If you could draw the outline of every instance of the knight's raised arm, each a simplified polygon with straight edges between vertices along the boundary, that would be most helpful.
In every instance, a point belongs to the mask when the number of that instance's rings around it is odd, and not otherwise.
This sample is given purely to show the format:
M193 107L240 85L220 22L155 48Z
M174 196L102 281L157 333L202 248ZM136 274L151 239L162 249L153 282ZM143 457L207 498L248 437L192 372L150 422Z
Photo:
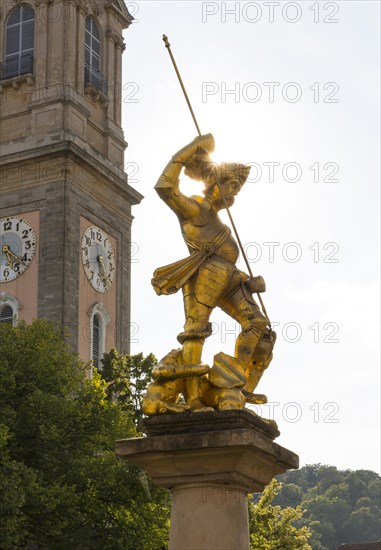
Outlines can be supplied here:
M210 133L196 138L190 143L177 152L166 166L155 186L155 189L160 197L176 214L181 215L186 218L190 218L198 214L198 204L192 199L184 195L179 188L179 177L182 169L188 160L196 153L201 150L209 153L214 150L214 138Z

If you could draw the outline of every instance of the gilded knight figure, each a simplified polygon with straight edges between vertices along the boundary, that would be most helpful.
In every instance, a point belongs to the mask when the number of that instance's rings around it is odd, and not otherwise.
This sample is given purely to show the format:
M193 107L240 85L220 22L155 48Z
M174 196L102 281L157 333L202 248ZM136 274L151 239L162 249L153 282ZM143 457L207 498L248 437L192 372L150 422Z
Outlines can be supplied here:
M154 274L152 284L157 294L172 294L181 289L183 294L185 318L184 330L176 337L182 347L169 352L153 370L154 382L150 384L143 402L143 411L149 415L171 412L242 409L246 403L266 403L266 396L253 393L265 369L270 363L276 336L266 315L260 309L252 295L266 291L265 283L262 277L251 277L236 267L239 249L230 229L220 220L219 211L233 205L236 196L248 178L250 167L237 163L223 163L216 166L210 156L214 149L214 140L211 133L197 138L177 152L168 163L155 186L158 195L176 215L179 221L183 238L189 250L189 256L174 263L157 269ZM240 324L241 330L236 342L234 356L221 352L217 354L211 367L202 363L202 353L205 340L213 332L209 317L216 306ZM183 168L186 175L195 180L204 182L203 196L185 196L179 188L179 177Z

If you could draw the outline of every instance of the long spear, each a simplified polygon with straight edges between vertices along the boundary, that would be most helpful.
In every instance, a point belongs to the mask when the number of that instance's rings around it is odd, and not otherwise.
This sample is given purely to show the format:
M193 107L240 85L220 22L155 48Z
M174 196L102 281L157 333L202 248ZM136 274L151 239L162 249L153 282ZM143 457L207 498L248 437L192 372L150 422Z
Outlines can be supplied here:
M199 136L202 135L193 110L184 85L179 71L172 52L168 38L164 33L163 40L170 56L171 60L177 76L184 95ZM225 197L222 192L219 179L216 174L216 182L220 192L222 198L230 221L236 238L238 242L240 249L248 270L250 277L252 278L254 277L243 246L233 219L228 205ZM270 320L268 316L267 312L262 299L259 293L256 293L257 296L262 308L262 310L266 317L271 327Z

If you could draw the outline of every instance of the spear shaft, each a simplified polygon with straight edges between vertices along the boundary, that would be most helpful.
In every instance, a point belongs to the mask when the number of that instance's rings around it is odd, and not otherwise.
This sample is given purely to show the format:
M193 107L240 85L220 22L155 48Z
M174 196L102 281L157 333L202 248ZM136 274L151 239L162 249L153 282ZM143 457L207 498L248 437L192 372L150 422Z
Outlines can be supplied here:
M193 110L184 85L170 46L168 38L164 33L163 40L167 49L180 84L189 109L197 130L199 136L202 135ZM240 238L225 197L222 192L218 175L216 173L216 182L218 187L231 224L240 249L248 270L250 277L254 277ZM262 311L270 324L270 321L262 299L259 293L256 293L257 296L262 308Z
M181 87L183 92L190 111L197 130L197 131L200 137L201 136L201 132L199 127L194 113L190 102L184 85L173 55L171 49L170 44L168 40L168 38L164 33L163 38L163 40L170 56L172 62L179 81Z

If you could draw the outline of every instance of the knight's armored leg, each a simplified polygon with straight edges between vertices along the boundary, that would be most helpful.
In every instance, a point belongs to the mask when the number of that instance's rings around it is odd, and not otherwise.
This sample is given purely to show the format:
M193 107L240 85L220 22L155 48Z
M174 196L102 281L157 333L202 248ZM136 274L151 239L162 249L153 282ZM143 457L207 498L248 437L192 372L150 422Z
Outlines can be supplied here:
M183 345L182 358L184 364L196 364L201 362L202 351L205 340L212 332L212 328L209 322L209 318L213 308L206 305L198 301L195 293L195 289L197 278L195 277L183 287L183 294L185 318L184 331L178 335L177 339Z
M211 325L208 320L213 309L198 302L195 295L195 291L196 277L183 287L183 293L185 317L184 331L178 335L178 340L182 345L181 362L186 365L197 364L201 363L201 359L203 347L205 340L212 332ZM192 410L199 410L203 407L199 400L199 379L196 377L191 377L185 380L185 386L186 400Z
M201 266L197 275L188 283L183 288L185 317L186 321L184 327L184 332L178 335L179 342L183 344L182 357L184 364L196 364L201 362L202 351L205 340L212 332L212 326L209 320L211 313L221 297L229 286L234 269L234 265L223 261L218 258L213 256ZM199 381L194 378L188 380L187 389L188 393L187 400L190 405L193 401L198 406L199 399L198 394Z
M241 283L220 306L222 310L238 322L241 326L242 330L237 339L235 349L235 357L239 359L241 364L245 369L248 382L245 388L252 392L259 381L264 369L258 368L258 370L253 362L253 356L257 346L268 324L267 320L262 313L252 297L244 288Z
M247 303L245 299L238 303L238 312L237 321L241 324L242 330L237 339L235 349L235 354L240 360L243 366L246 368L250 365L254 351L260 339L268 324L267 320L260 311L258 306L253 304Z

